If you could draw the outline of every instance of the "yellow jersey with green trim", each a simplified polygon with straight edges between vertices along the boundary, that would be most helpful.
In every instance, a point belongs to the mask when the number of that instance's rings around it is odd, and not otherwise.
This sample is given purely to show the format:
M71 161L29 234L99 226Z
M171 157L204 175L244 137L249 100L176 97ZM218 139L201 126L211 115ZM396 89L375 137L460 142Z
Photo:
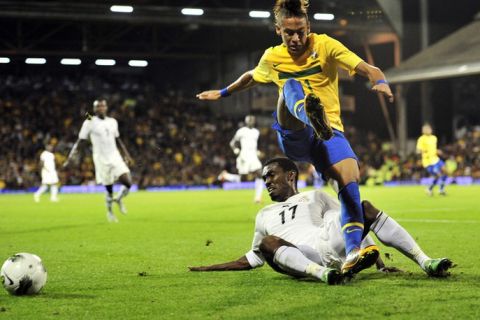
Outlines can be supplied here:
M316 94L321 100L325 108L331 127L343 131L343 125L340 116L340 105L338 89L338 67L345 69L352 75L355 73L355 69L363 60L344 46L342 43L324 34L319 34L311 33L308 37L308 48L302 56L294 59L288 52L287 47L283 44L267 49L264 53L253 72L253 78L256 82L263 83L275 82L279 89L281 95L283 86L288 79L293 78L297 79L302 85L305 94L312 93Z
M421 151L422 159L422 164L424 168L428 167L428 166L436 164L439 160L437 153L437 137L434 135L423 135L418 138L416 148Z

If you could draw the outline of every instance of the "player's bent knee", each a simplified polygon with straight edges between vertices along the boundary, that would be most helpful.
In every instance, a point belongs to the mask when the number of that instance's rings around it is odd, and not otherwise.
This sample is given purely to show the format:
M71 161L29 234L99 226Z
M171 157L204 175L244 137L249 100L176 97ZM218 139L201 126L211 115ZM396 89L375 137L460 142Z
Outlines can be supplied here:
M363 202L362 200L362 205L365 217L367 219L372 221L375 220L380 210L374 207L368 200L364 200Z
M282 246L290 246L295 247L294 245L288 242L281 238L274 236L270 235L263 238L259 246L259 249L263 256L268 260L269 260L273 261L273 257L278 248Z

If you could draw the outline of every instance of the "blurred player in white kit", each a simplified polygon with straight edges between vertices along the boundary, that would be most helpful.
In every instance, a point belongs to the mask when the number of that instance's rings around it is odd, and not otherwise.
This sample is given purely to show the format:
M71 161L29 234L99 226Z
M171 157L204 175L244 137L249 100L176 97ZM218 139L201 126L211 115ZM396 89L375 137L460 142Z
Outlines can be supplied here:
M67 167L73 157L77 154L77 150L85 146L88 140L91 141L93 149L93 160L95 167L96 182L105 186L107 192L106 196L107 218L109 222L119 222L112 210L112 203L116 201L122 214L126 214L127 211L122 199L128 195L132 183L129 169L126 163L132 163L132 159L125 146L119 137L118 122L113 118L107 116L108 107L105 99L96 99L93 104L93 108L95 115L89 119L85 120L79 133L79 138L73 147L66 161L63 166ZM118 180L122 184L121 188L115 197L113 197L113 183ZM117 143L119 144L125 157L125 162L117 147Z
M59 180L57 172L56 173L55 157L53 153L53 145L48 144L43 151L40 156L41 178L42 180L40 188L34 193L34 202L40 202L40 197L50 186L50 200L53 202L58 202L58 184Z
M250 174L255 175L255 193L254 202L260 203L262 199L263 183L261 176L262 165L258 157L258 141L260 133L258 129L255 128L255 118L252 114L245 117L245 126L237 130L234 137L230 142L230 146L237 157L236 166L239 174L232 174L224 171L218 176L219 180L233 182L240 182L246 178Z

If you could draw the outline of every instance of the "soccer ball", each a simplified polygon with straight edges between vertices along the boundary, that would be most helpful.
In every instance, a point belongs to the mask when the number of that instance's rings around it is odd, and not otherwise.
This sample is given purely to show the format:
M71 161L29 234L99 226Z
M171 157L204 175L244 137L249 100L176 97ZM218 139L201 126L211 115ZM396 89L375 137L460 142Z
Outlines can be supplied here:
M1 269L0 274L4 288L11 294L16 295L29 295L38 293L44 286L47 280L47 272L42 263L42 260L36 255L28 253L18 253L7 259L4 263Z

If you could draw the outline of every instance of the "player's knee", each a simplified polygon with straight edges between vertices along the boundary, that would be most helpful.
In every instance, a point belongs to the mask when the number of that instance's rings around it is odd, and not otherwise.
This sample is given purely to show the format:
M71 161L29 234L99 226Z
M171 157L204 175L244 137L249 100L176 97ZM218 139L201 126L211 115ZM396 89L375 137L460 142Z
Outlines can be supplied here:
M380 211L380 210L374 207L368 200L364 200L363 202L362 200L362 205L365 217L367 220L374 221Z
M273 260L273 257L277 249L281 246L282 246L281 238L274 236L269 235L263 238L259 246L259 249L262 254L265 258L269 260Z

